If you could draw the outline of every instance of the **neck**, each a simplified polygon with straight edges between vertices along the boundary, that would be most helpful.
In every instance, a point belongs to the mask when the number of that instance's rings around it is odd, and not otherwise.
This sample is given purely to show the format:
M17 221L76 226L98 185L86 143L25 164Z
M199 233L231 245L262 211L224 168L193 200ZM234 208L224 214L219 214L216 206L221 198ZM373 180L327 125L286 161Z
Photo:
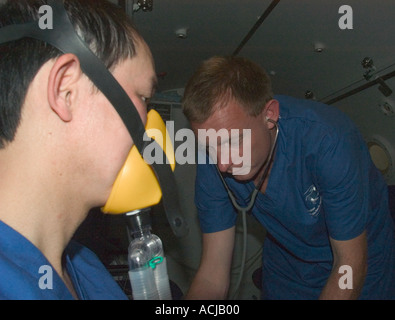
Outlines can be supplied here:
M263 164L261 169L256 176L254 180L255 186L263 193L265 193L268 183L270 174L273 164L275 156L275 152L277 143L277 133L272 131L270 133L271 144L269 153L267 158Z
M53 173L48 166L43 165L38 156L32 155L28 163L24 163L23 157L16 158L12 161L7 161L4 152L0 151L0 197L0 219L18 232L31 242L41 251L61 277L63 276L62 257L64 250L78 227L85 217L87 210L77 205L75 200L67 192L71 189L52 178ZM57 181L56 185L50 181Z

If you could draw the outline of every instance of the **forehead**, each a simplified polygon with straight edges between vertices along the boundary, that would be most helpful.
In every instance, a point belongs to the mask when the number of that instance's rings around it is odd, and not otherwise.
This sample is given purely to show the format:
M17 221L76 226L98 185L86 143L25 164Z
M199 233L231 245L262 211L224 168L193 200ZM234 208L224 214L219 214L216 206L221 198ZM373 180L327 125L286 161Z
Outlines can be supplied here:
M152 76L153 74L154 76L154 60L150 49L144 40L141 39L136 41L136 56L131 60L136 60L136 66L138 66L143 69L143 68L147 68L147 72L150 72Z
M195 131L195 129L214 129L216 130L225 129L229 130L234 129L239 129L248 128L251 118L246 112L240 104L234 99L230 99L225 102L220 101L215 104L213 108L215 110L211 116L205 121L201 123L192 123L192 127Z
M138 41L136 43L136 55L129 59L127 59L119 64L116 68L114 74L118 75L125 82L126 82L129 89L133 89L139 91L144 91L138 93L146 95L150 93L146 90L152 90L156 85L157 80L152 55L148 47L145 43L146 42Z

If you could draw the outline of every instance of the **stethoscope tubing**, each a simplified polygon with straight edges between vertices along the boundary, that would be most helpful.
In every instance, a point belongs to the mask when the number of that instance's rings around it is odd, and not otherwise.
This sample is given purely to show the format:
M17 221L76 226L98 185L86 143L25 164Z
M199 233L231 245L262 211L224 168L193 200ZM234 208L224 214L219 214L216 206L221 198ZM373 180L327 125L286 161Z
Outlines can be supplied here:
M243 232L243 244L242 257L240 267L240 274L231 299L235 299L237 295L243 276L246 259L247 243L247 226L246 219L247 213L251 210L255 203L256 198L260 190L263 183L267 177L269 171L270 165L273 161L274 151L277 145L278 138L279 134L279 127L278 123L270 119L268 121L274 124L276 128L275 138L268 157L263 174L259 182L255 187L250 196L249 202L247 206L243 206L239 205L233 193L228 186L219 169L217 164L215 165L217 169L218 173L229 196L233 205L242 218Z

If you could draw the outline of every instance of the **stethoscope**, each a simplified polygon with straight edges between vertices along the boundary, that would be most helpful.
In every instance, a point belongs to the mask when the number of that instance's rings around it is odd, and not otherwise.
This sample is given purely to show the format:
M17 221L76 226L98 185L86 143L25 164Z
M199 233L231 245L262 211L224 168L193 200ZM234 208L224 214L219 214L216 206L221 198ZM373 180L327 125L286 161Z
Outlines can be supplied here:
M277 122L268 118L267 121L273 123L276 128L276 132L274 140L267 160L264 164L264 168L263 173L258 183L255 187L250 196L249 202L246 206L242 206L237 202L236 198L233 193L228 186L219 169L217 163L215 166L220 177L232 203L235 208L242 217L243 231L243 247L239 278L236 285L232 298L235 298L238 292L241 282L243 276L246 257L247 237L247 228L246 217L247 213L251 210L254 205L257 196L260 190L265 179L267 178L270 166L273 160L274 152L276 148L279 134L279 126Z

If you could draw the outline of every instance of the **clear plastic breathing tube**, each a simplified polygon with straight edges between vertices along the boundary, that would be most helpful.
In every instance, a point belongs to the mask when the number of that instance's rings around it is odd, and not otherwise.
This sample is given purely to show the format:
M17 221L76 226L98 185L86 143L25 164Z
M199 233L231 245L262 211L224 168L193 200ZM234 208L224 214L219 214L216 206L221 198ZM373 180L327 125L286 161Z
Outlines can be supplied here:
M129 231L132 238L128 250L129 277L131 283L133 298L135 300L171 300L172 298L167 270L166 258L164 254L162 242L160 238L151 232L151 225L149 213L149 209L145 210L138 210L127 214Z

